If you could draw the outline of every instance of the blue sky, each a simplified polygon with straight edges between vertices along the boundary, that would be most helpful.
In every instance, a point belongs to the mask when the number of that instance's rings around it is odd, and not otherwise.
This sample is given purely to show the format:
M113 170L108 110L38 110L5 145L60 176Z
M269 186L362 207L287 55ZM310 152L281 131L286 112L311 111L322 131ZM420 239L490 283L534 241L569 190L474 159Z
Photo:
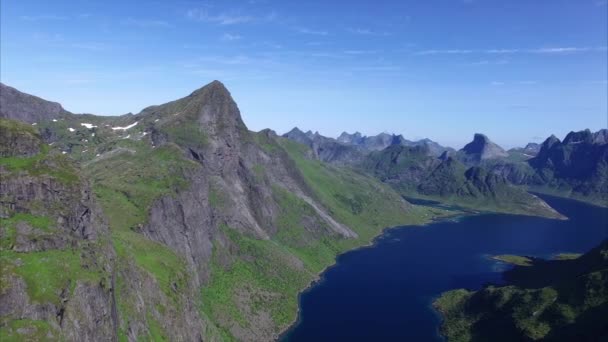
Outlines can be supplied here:
M239 105L246 125L253 130L272 128L281 134L295 126L335 137L344 130L375 134L383 131L401 133L410 140L425 137L459 148L471 139L474 132L482 132L501 145L510 147L540 140L553 133L561 138L570 130L606 128L608 119L607 50L607 0L534 0L306 1L255 0L195 1L61 1L2 0L1 7L1 81L29 93L62 103L70 111L110 115L137 112L149 105L163 103L183 96L215 79L224 82Z

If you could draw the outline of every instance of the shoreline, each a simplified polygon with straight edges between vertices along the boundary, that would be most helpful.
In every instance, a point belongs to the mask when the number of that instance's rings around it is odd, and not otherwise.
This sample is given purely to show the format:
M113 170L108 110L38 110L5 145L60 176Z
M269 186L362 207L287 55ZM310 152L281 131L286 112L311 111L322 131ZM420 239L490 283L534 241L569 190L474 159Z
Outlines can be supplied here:
M330 269L339 265L339 257L345 254L358 251L363 249L375 247L378 239L385 235L387 231L395 229L409 227L407 226L424 227L436 223L451 220L455 218L472 216L480 214L477 212L468 212L460 211L459 213L451 215L439 216L428 219L428 222L415 225L403 225L387 227L383 228L371 241L358 247L345 251L337 255L334 262L326 267L315 275L315 276L306 287L299 291L298 296L298 308L295 319L279 334L275 336L274 341L280 341L291 331L297 326L301 319L301 296L308 292L315 286L323 282L323 274L330 270Z

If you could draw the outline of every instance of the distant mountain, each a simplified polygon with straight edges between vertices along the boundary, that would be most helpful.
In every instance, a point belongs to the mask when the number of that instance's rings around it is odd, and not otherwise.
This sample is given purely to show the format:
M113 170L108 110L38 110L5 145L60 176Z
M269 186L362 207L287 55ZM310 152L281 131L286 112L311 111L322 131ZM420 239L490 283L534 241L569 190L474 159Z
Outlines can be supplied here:
M532 186L539 186L565 192L571 193L576 196L580 196L592 198L608 203L608 140L606 139L608 130L604 129L594 133L588 130L568 133L563 142L553 135L544 141L537 156L527 161L533 170L533 175L526 179L525 183Z
M364 136L358 132L351 134L344 132L338 137L337 141L343 144L351 146L355 146L367 152L378 151L382 150L390 146L396 145L407 146L424 146L428 147L428 153L438 156L445 151L451 151L451 148L444 147L437 143L429 139L423 139L416 141L411 141L406 139L401 135L383 133L373 136Z
M430 155L427 145L409 147L398 145L394 145L383 150L370 153L359 166L363 171L373 175L382 181L392 186L405 196L429 198L470 208L553 217L562 217L543 201L537 197L526 192L524 188L516 186L510 183L505 176L492 172L487 168L480 166L467 166L458 159L451 156L449 152L445 152L438 158Z
M532 266L517 266L505 274L508 284L504 286L488 286L478 291L455 290L444 293L433 303L444 318L441 329L442 334L450 341L608 341L608 241L604 241L597 247L585 254L573 260L553 260L549 261L534 259Z
M474 136L473 141L464 146L465 147L458 152L461 152L462 158L465 163L479 163L486 160L504 158L508 157L508 153L498 145L494 143L486 136L477 132Z
M311 149L313 157L322 161L341 165L346 164L351 164L359 161L363 158L364 152L354 146L338 142L337 140L327 137L321 135L317 132L313 133L309 131L305 133L296 127L287 133L284 134L283 137L307 146Z

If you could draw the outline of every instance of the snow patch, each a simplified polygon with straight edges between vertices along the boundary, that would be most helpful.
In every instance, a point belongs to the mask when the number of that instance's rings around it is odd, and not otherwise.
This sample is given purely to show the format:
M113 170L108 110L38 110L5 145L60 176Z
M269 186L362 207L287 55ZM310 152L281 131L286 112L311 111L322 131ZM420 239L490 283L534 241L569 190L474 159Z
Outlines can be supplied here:
M37 123L32 123L32 127L33 126L37 125Z
M159 120L160 119L155 119L154 122L158 122Z
M67 154L67 152L66 151L62 151L62 154Z
M53 122L57 122L57 119L52 119Z
M75 129L70 127L67 129L71 132L74 132L75 130Z
M137 120L136 122L130 125L123 127L113 127L110 129L115 130L127 130L137 125L138 124Z
M98 126L88 123L80 123L80 125L85 127L89 129L95 128Z
M95 137L95 133L92 133L91 136L94 137Z

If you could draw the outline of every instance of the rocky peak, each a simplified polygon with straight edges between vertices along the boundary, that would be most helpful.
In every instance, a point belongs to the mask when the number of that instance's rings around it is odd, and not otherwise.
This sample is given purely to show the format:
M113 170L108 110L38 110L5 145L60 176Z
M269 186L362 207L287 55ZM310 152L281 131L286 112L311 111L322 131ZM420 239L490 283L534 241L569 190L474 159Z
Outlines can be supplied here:
M364 138L360 132L355 132L354 134L350 134L346 132L343 132L337 139L338 142L351 145L357 145L361 143Z
M199 122L204 130L212 134L222 133L231 130L246 130L246 127L242 119L238 108L230 93L222 83L216 80L201 88L195 91L185 99L189 101L184 112L191 108L196 112Z
M608 129L602 129L597 132L593 133L593 143L602 145L604 144L608 144Z
M593 135L589 129L584 130L576 132L573 131L568 134L565 138L563 142L565 144L591 143L593 143Z
M0 82L0 117L31 123L35 123L52 120L61 116L67 113L59 103L47 101L38 97L21 92Z
M301 130L297 127L294 127L293 129L286 133L282 135L282 136L286 138L302 144L310 146L312 142L312 138L315 136L313 134L310 130L306 133Z
M465 152L466 155L478 161L495 158L499 158L508 156L508 153L498 145L494 143L486 136L484 134L476 133L472 142L466 145L461 151Z
M525 151L527 152L531 152L538 153L538 152L540 149L540 145L537 143L528 143L524 148Z

